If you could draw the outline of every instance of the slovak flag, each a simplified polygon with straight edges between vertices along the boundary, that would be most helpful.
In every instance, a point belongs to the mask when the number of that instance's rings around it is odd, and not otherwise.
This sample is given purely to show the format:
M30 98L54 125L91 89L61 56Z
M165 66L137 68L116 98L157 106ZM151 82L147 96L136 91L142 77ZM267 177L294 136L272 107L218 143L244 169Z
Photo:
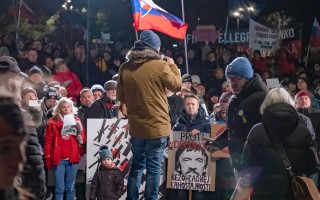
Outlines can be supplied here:
M152 29L161 32L170 36L174 38L180 39L184 39L188 26L187 24L177 17L169 13L157 5L151 0L131 0L132 8L134 23L134 28L137 30L143 30Z
M311 33L310 40L310 46L316 47L320 47L320 27L318 22L316 18L315 17Z

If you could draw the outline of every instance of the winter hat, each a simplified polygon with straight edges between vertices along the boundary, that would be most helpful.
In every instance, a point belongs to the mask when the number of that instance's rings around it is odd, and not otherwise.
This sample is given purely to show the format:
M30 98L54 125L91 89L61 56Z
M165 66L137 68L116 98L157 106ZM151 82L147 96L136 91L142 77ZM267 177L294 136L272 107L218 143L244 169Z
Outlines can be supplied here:
M57 99L55 100L59 99L59 95L56 89L57 88L51 87L49 87L45 94L45 99Z
M100 160L102 160L106 158L111 158L109 159L113 160L113 156L111 152L108 147L109 146L104 145L102 147L101 145L99 152L99 156Z
M107 90L116 89L117 87L117 82L113 80L111 80L107 81L104 85L104 89Z
M233 76L239 76L247 79L251 79L253 76L253 70L251 65L248 59L244 57L237 57L226 67L226 71L225 73L226 77Z
M0 56L9 56L10 54L9 49L7 47L3 46L1 47L0 48Z
M99 84L96 84L92 86L90 90L93 92L97 90L101 91L103 94L104 90L103 86Z
M201 84L200 77L197 75L193 75L191 76L192 82L193 83Z
M22 89L21 94L21 98L23 98L26 94L30 93L34 93L35 95L36 96L37 96L37 92L31 87L26 87Z
M209 89L208 96L207 94L208 98L210 98L214 96L220 97L220 96L219 92L214 88L210 88L212 89Z
M23 77L26 78L28 78L28 75L22 72L21 71L16 60L12 57L8 56L1 56L0 59L0 74L4 74L10 71L14 73L18 74Z
M28 75L30 76L34 74L41 74L39 75L43 76L43 72L42 71L39 67L35 66L34 66L29 70Z
M309 92L305 90L302 90L298 92L295 96L295 100L298 100L300 97L305 96L309 97L309 99L311 99L311 95L310 92Z
M56 67L60 65L60 64L64 64L67 63L63 60L65 59L59 58L55 58L54 61L54 66L56 66Z
M184 74L182 77L182 83L188 82L192 83L192 79L190 75L188 74Z
M149 30L144 30L140 35L140 40L141 42L157 52L159 52L160 47L161 45L161 41L157 34L156 35L153 31Z

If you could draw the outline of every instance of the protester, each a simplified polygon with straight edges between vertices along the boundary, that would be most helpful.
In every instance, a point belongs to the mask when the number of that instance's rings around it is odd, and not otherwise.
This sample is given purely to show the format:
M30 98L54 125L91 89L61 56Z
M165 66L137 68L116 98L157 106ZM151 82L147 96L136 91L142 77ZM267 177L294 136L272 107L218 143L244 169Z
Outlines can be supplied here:
M86 154L82 156L80 161L76 178L76 186L75 184L76 190L76 194L77 200L85 200L86 188L85 178L86 174ZM87 129L87 123L85 120L85 115L88 111L93 102L93 95L90 89L88 88L84 88L80 93L80 99L81 105L78 109L78 111L77 115L85 129L86 131Z
M94 101L100 98L101 98L102 94L104 93L104 89L102 85L96 84L92 86L90 90L92 91L94 99Z
M311 119L312 126L315 132L316 139L318 147L320 146L320 110L315 108L312 108L311 103L311 97L312 99L310 92L305 90L302 90L296 94L295 97L296 107L298 112L306 116Z
M55 176L55 199L63 199L64 192L66 196L66 200L74 200L74 185L80 159L83 152L83 148L81 145L86 140L84 128L83 130L79 117L75 117L76 125L73 126L69 132L64 133L62 131L64 124L64 116L71 114L75 114L76 108L73 107L73 102L68 99L63 97L59 101L53 112L53 117L49 119L46 129L44 150L45 164L46 168L49 170L53 169ZM69 134L75 131L75 135Z
M68 97L72 98L73 101L76 102L78 101L80 96L80 92L83 88L81 83L79 79L76 74L72 73L68 68L66 62L62 59L56 58L55 61L57 64L56 69L53 75L54 79L62 84L66 87L68 93Z
M27 88L23 88L21 92L21 106L24 110L28 112L31 117L33 121L35 126L38 127L41 125L43 113L40 104L41 106L40 100L38 100L37 93L34 89L30 87L25 87Z
M34 196L26 191L22 191L22 190L14 180L19 171L19 167L25 159L25 155L23 151L24 144L24 138L27 133L25 128L24 121L21 111L17 103L15 98L11 96L11 94L2 87L0 90L0 125L1 129L0 136L0 180L0 199L34 199Z
M26 131L27 133L24 139L26 143L24 150L26 155L26 160L24 164L23 168L20 174L21 182L21 187L25 189L35 195L35 199L40 200L44 200L46 193L45 180L44 167L42 158L42 154L36 131L35 126L29 114L23 109L21 109L25 121ZM6 56L2 56L0 59L0 85L4 87L15 97L15 101L18 102L21 98L21 86L24 78L27 78L27 75L21 72L19 68L15 59L11 57Z
M267 93L267 89L261 78L258 74L254 74L252 67L248 59L243 57L237 57L226 67L226 76L229 80L234 94L229 101L227 117L227 130L214 139L208 139L206 143L206 147L208 150L221 149L228 145L229 149L232 166L235 170L235 176L237 180L241 169L241 156L246 139L251 128L257 123L261 121L261 116L259 112L259 108Z
M131 137L131 148L133 155L130 171L128 178L128 186L127 199L139 199L139 190L143 171L146 167L147 180L144 195L146 199L154 200L158 199L159 184L160 180L161 164L165 148L167 144L167 138L170 134L171 128L168 108L169 108L165 91L166 88L173 92L178 92L181 88L181 76L177 67L174 63L172 58L167 57L166 61L161 59L159 52L161 44L160 38L154 32L149 30L144 30L140 36L140 40L135 42L134 47L128 52L127 57L128 61L120 67L119 72L117 91L117 98L121 103L125 103L128 111L129 128Z
M184 109L182 112L173 128L173 131L178 131L191 132L192 136L200 133L211 133L211 127L209 119L205 113L204 109L200 107L200 102L199 98L195 95L191 94L187 95L185 95L184 100Z
M119 104L118 104L116 95L117 93L117 82L112 80L108 81L104 84L104 89L105 91L102 96L93 103L90 107L90 108L86 114L85 119L90 118L107 118L109 119L118 117L118 110Z
M172 128L176 123L178 118L182 112L184 108L183 98L179 96L167 89L166 90L166 94L169 106L169 112L171 124Z
M107 146L101 146L99 152L99 156L100 166L95 173L92 180L89 198L91 200L117 200L121 197L125 190L124 183L124 175L122 171L117 167L113 161L113 157L111 152Z
M279 139L283 146L292 167L292 170L295 176L309 175L316 172L316 163L314 155L310 149L313 145L311 134L304 124L299 123L299 117L295 109L292 105L286 103L282 103L285 98L282 91L276 88L269 92L261 106L262 122L253 127L249 134L245 145L242 157L242 165L244 169L238 183L235 194L239 194L246 190L245 188L252 187L253 191L249 200L280 199L293 199L292 183L290 175L285 167L272 139L271 134L275 134Z

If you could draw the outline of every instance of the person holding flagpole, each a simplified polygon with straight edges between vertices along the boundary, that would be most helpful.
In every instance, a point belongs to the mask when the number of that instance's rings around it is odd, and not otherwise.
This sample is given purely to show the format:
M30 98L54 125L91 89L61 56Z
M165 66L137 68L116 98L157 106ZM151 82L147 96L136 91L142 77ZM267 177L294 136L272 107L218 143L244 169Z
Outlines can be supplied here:
M181 90L181 84L182 82L180 73L172 58L162 56L159 52L161 44L160 38L152 30L144 30L140 36L140 40L136 41L133 48L127 53L127 61L120 67L119 72L117 88L117 98L122 104L126 104L129 124L129 130L131 137L131 149L133 156L127 186L127 200L138 200L140 185L143 171L146 167L146 181L144 194L144 198L148 200L158 200L158 195L161 169L161 165L165 148L167 144L168 137L171 132L171 127L169 113L169 107L166 95L166 88L173 92L177 92Z

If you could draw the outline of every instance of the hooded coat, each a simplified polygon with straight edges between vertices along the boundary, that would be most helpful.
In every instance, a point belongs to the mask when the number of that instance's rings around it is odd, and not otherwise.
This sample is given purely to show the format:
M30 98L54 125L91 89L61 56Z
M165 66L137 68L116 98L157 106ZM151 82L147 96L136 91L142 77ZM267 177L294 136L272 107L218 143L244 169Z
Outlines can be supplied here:
M250 173L250 184L253 189L253 193L250 199L254 200L273 199L293 199L292 195L291 179L270 137L267 132L271 132L278 136L285 150L293 170L294 176L309 175L315 172L316 163L312 152L309 148L313 146L312 137L306 126L299 122L299 118L297 112L291 105L283 103L274 104L266 108L262 117L262 122L254 126L250 132L244 148L242 159L242 164L245 170L243 171Z
M223 148L228 145L231 159L232 166L237 169L242 168L240 163L244 145L248 135L250 131L253 126L261 121L261 114L259 113L260 107L268 91L267 87L258 74L254 74L253 78L248 81L245 85L241 92L232 96L229 100L227 115L228 119L227 120L228 129L218 136L216 140L219 144L219 148Z
M117 98L121 103L125 103L127 108L131 136L142 138L159 138L170 135L171 129L168 101L166 95L165 88L167 88L173 92L177 92L181 90L182 80L177 66L174 64L169 65L166 61L162 60L160 54L155 51L145 48L134 48L127 53L128 62L126 62L120 67L117 88Z

